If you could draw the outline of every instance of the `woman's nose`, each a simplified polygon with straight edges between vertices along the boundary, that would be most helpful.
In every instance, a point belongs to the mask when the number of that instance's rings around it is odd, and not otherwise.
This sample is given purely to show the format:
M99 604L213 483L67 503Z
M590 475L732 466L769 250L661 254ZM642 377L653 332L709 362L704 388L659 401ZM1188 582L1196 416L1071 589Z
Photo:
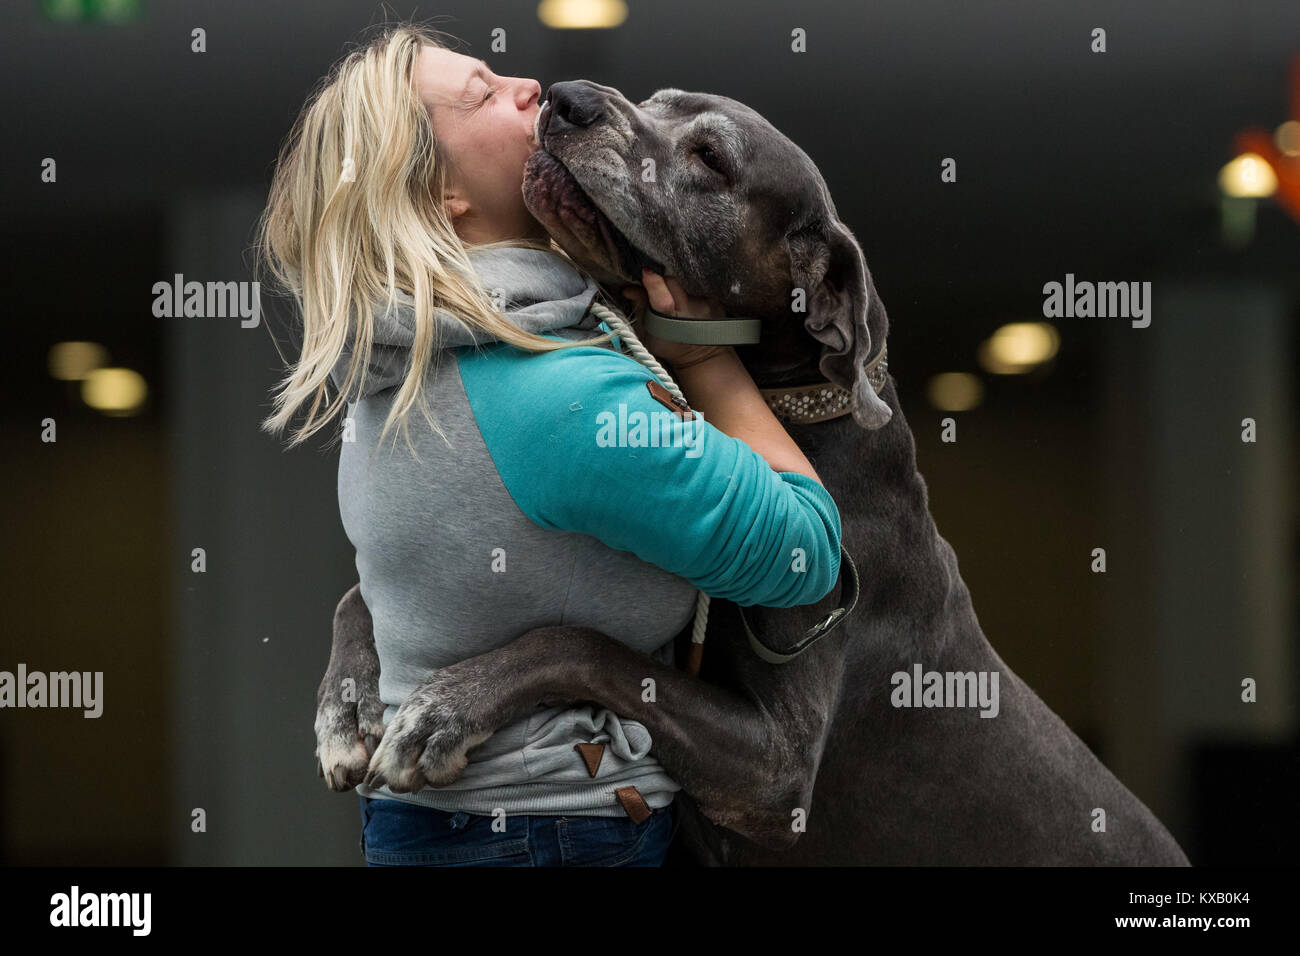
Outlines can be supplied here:
M526 79L521 82L521 89L523 93L522 105L524 109L530 106L540 98L541 94L541 85L536 79Z

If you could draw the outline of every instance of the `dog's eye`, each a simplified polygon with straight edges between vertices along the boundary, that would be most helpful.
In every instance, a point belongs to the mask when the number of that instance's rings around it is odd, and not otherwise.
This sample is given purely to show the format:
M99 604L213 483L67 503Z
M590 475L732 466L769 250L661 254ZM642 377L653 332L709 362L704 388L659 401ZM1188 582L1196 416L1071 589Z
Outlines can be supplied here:
M706 166L715 171L721 173L725 172L720 156L717 153L708 143L698 145L694 148L694 152Z

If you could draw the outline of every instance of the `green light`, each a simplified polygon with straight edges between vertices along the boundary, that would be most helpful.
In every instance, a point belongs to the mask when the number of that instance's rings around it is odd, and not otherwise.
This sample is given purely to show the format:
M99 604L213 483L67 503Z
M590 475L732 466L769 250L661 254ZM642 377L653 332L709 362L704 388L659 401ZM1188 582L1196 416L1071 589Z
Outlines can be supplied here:
M119 23L138 18L143 12L143 0L41 0L42 11L50 19L61 23L84 22Z
M83 9L84 4L83 0L42 0L42 8L45 15L51 19L62 22L69 22L83 19L85 15Z

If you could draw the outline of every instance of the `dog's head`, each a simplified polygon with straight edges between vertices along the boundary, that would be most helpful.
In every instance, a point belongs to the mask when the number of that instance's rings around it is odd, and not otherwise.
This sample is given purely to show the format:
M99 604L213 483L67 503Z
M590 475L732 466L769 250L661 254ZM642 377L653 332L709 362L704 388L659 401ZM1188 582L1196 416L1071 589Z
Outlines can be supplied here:
M739 348L746 364L761 384L794 382L800 371L816 367L827 379L851 391L854 418L866 429L887 424L892 412L873 390L861 368L888 332L888 320L857 241L838 216L822 176L808 156L753 109L724 96L665 89L635 106L615 89L583 80L554 84L538 119L538 149L525 165L524 202L555 240L600 282L613 288L639 282L642 266L677 277L688 294L720 299L729 314L763 319L762 344Z

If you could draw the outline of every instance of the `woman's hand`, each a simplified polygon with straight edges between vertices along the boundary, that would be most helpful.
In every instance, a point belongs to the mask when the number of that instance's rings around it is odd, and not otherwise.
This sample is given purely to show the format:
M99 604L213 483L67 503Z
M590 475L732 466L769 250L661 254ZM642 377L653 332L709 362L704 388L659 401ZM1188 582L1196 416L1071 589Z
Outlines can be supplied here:
M662 276L643 268L642 273L643 286L634 285L626 286L621 290L624 297L635 303L636 309L631 319L632 330L654 356L675 366L694 364L730 350L730 346L695 345L675 342L657 337L647 332L644 323L644 306L647 298L654 310L664 315L682 318L720 318L725 316L725 309L720 301L710 298L693 297L687 294L675 278Z

